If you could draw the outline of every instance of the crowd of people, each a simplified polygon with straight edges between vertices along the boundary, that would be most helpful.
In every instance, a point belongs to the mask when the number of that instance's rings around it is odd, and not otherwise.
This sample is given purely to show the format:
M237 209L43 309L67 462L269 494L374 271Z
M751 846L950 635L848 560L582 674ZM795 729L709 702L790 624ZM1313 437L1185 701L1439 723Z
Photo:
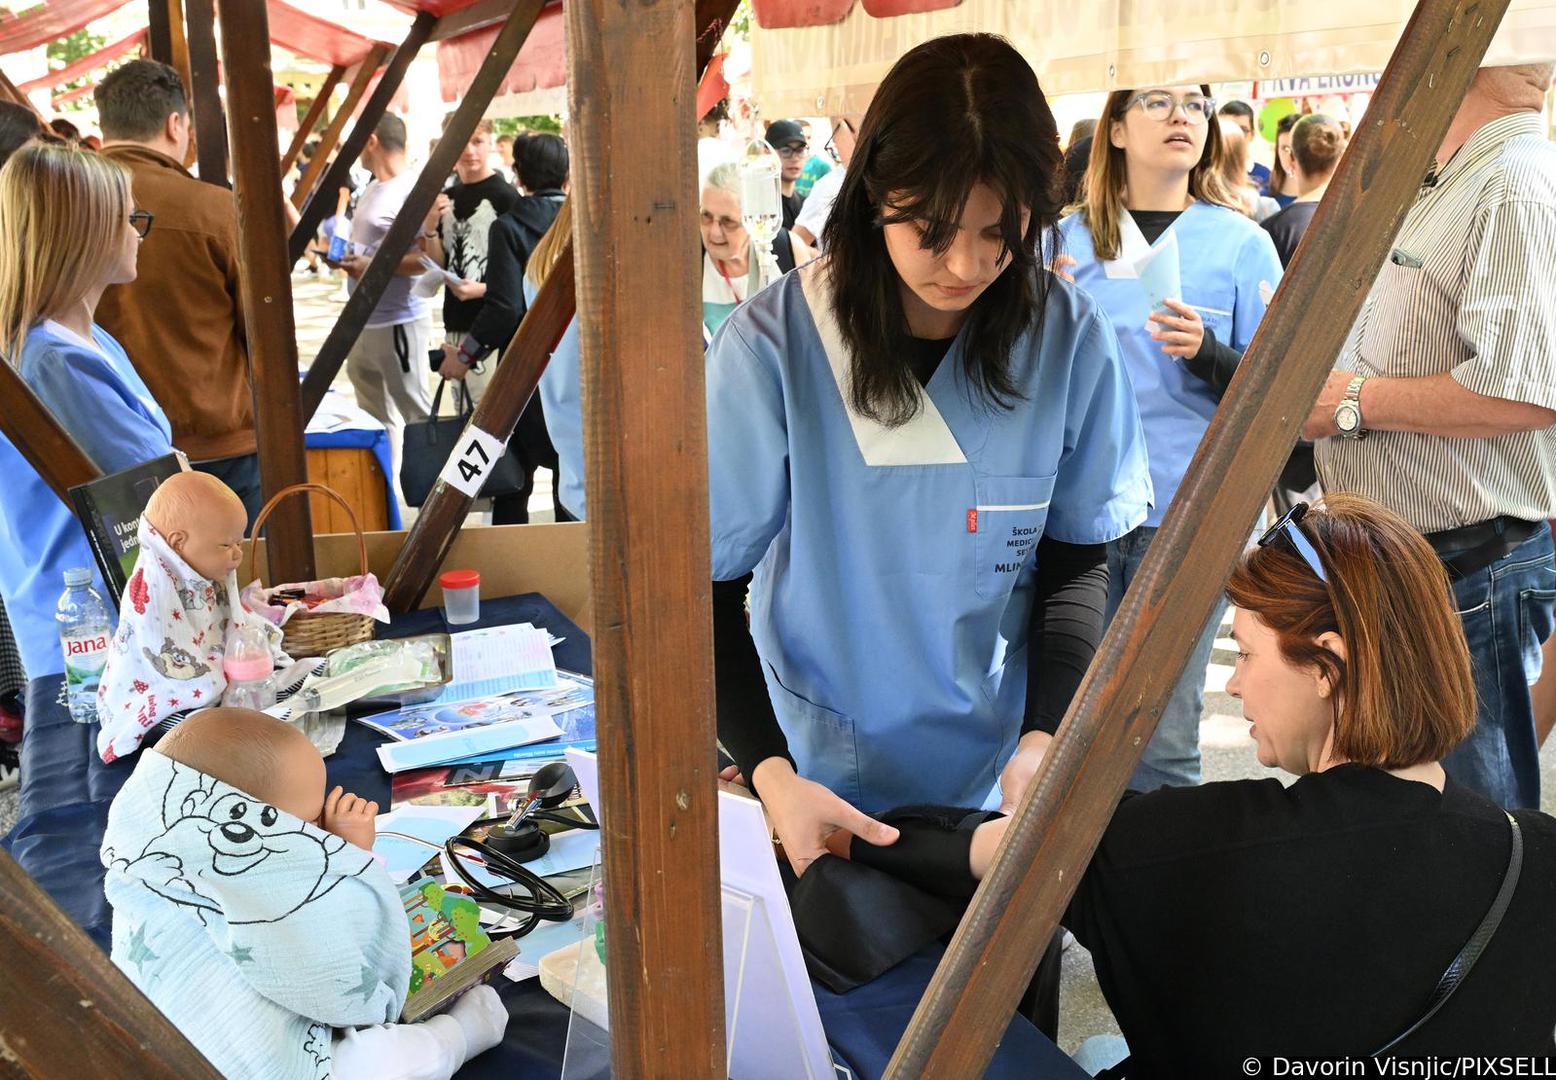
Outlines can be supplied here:
M701 308L706 356L715 682L719 738L738 776L759 795L796 876L828 856L870 860L905 836L880 818L905 805L1012 812L1025 796L1101 640L1147 553L1347 150L1348 127L1323 113L1288 117L1278 126L1273 170L1253 161L1254 112L1199 83L1119 89L1065 147L1031 66L1003 39L969 33L926 42L893 66L864 115L835 115L822 148L806 121L777 119L764 132L781 164L782 227L764 248L747 221L742 170L708 127L698 147ZM1065 921L1089 949L1128 1046L1093 1049L1109 1075L1203 1074L1269 1050L1549 1053L1555 1020L1556 821L1540 813L1539 745L1556 714L1555 674L1539 683L1556 601L1556 319L1556 156L1542 116L1553 67L1483 68L1467 94L1274 490L1274 524L1260 530L1195 644ZM92 152L0 107L0 231L29 240L0 252L0 352L105 472L179 450L254 506L259 490L231 193L183 171L190 116L176 72L153 61L130 61L97 87L104 145ZM553 133L504 139L480 124L346 361L358 403L394 433L430 415L433 378L464 385L476 400L572 234L567 146ZM29 676L62 670L53 614L63 568L93 563L82 528L7 438L0 443L0 589ZM494 500L495 523L525 523L536 467L554 469L558 520L586 514L577 320L565 332L511 444L528 480ZM386 114L365 144L361 189L342 192L320 256L355 288L413 187L403 120ZM1299 779L1202 784L1199 744L1204 673L1229 602L1239 656L1228 692L1242 700L1261 762ZM997 818L954 833L957 870L971 883L984 873L1005 824ZM1485 957L1475 977L1442 986L1467 940ZM442 341L434 333L428 281L442 284ZM1052 1029L1053 1000L1038 992L1029 1015ZM1172 293L1148 291L1170 258Z

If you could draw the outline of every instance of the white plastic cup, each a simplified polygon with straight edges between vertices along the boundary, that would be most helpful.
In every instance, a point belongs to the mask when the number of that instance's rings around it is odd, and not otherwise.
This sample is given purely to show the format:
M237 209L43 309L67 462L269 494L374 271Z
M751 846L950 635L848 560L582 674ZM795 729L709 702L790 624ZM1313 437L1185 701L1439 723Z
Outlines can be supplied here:
M438 580L442 589L445 620L450 625L462 625L480 621L480 574L473 570L451 570L442 574Z

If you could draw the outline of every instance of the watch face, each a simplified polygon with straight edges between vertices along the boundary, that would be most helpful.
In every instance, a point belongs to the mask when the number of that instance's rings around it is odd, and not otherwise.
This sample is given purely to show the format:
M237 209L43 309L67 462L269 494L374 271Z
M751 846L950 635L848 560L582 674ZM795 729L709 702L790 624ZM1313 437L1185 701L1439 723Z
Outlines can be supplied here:
M1342 433L1350 434L1358 429L1360 420L1359 413L1354 404L1348 402L1344 402L1336 408L1335 421L1338 428Z

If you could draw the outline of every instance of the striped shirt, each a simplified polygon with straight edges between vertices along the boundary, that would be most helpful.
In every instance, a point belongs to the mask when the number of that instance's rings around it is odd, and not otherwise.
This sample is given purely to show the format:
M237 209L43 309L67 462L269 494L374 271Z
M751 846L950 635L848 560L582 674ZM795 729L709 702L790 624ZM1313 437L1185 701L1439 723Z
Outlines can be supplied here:
M1460 385L1480 395L1556 408L1556 146L1546 139L1542 116L1520 112L1494 120L1475 132L1413 204L1342 351L1338 368L1368 376L1419 378L1449 372ZM1364 440L1325 438L1316 443L1316 461L1324 489L1358 493L1390 507L1423 532L1441 531L1505 515L1531 521L1556 517L1556 428L1484 438L1459 438L1409 432L1371 431Z

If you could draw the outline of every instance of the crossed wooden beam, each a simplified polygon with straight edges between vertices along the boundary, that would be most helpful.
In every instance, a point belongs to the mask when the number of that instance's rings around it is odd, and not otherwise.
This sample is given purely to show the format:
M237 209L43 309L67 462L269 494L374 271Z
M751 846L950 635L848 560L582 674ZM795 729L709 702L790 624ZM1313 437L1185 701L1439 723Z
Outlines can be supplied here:
M569 72L574 121L576 250L550 276L507 351L472 423L505 441L564 327L578 307L591 506L590 547L605 814L613 1065L621 1076L724 1074L722 986L716 842L702 359L697 337L692 125L686 122L695 81L734 5L731 0L663 0L626 7L610 0L569 0ZM1095 847L1178 672L1339 349L1508 3L1504 0L1419 0L1358 132L1222 404L1138 576L890 1066L891 1077L980 1075ZM8 857L0 857L0 942L26 951L34 978L0 990L0 1040L23 1070L45 1075L75 1071L102 1046L144 1064L144 1075L213 1076L208 1066ZM267 64L225 53L236 188L244 233L267 228L279 239L279 161L254 102L270 94ZM59 492L94 468L6 366L0 366L0 428ZM401 609L418 600L463 516L461 495L438 488L412 531L388 584ZM262 457L276 457L283 437L301 450L294 341L255 353L257 404L287 421L262 428ZM290 336L289 255L276 243L245 248L247 322ZM539 6L532 0L467 8L464 18L507 18L497 41L514 54ZM427 168L440 181L470 133L456 122L480 115L462 104ZM439 23L417 20L356 125L369 132L378 117L368 115L403 52L433 38ZM263 28L263 5L218 0L224 24ZM668 271L656 253L679 247L688 255ZM335 163L360 151L355 129ZM624 152L641 168L609 171ZM402 211L415 224L431 204ZM298 463L283 462L267 489Z

